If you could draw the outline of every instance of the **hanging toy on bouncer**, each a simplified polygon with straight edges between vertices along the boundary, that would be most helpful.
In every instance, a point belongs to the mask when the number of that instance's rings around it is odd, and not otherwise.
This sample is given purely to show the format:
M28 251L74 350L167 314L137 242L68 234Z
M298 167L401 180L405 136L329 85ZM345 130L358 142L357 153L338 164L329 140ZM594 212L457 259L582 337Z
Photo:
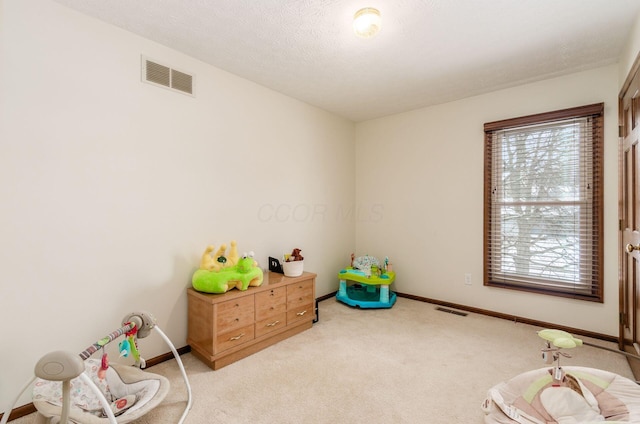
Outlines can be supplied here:
M102 348L103 352L101 360L101 364L100 368L97 373L98 377L100 380L104 380L106 377L106 371L108 370L109 366L109 362L107 353L104 350L104 345Z
M131 352L130 342L129 342L128 338L126 338L119 343L119 347L120 357L128 357Z
M127 344L122 346L127 349L124 354L121 348L121 356L125 356L132 355L136 365L141 368L145 368L146 364L145 360L141 356L137 345L138 331L138 326L133 325L130 331L125 333Z

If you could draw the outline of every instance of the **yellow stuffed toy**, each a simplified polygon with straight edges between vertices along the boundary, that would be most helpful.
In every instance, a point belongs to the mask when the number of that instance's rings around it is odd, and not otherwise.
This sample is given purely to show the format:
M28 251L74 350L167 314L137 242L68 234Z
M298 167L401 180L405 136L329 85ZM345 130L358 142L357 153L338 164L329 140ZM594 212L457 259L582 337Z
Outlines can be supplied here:
M236 241L231 241L231 247L229 256L226 256L226 244L222 244L212 258L211 254L216 248L212 245L207 246L202 256L199 269L211 271L218 271L223 268L230 267L238 264L239 257L237 250L237 245Z

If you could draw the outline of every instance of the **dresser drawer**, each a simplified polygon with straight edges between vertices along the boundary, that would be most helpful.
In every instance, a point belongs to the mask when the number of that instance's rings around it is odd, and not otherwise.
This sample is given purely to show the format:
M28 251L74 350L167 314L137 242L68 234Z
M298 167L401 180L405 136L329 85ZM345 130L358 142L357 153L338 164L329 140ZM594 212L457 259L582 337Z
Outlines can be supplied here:
M304 281L287 286L287 309L290 310L298 308L303 305L309 304L313 304L314 301L313 296L313 283L312 279L307 281Z
M286 287L282 287L255 294L255 318L257 322L279 314L286 312Z
M284 311L277 315L272 316L260 321L257 321L255 325L255 337L257 338L261 336L269 333L279 329L285 327L287 323L286 318L286 312Z
M254 296L245 296L245 297L223 302L217 305L216 321L217 331L222 333L246 326L254 323Z
M287 325L289 325L299 321L309 321L314 319L314 303L308 303L310 304L300 306L289 310L287 313Z
M221 334L216 337L215 351L218 353L231 348L238 345L245 343L254 339L254 324L253 323L244 327L238 328L228 332Z

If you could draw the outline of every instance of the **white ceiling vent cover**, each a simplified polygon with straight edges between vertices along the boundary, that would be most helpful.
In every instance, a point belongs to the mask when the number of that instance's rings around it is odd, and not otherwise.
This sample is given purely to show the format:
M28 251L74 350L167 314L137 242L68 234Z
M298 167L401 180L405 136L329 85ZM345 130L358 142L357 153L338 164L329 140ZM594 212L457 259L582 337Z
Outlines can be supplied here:
M187 73L176 70L142 56L142 81L193 96L194 96L194 76Z

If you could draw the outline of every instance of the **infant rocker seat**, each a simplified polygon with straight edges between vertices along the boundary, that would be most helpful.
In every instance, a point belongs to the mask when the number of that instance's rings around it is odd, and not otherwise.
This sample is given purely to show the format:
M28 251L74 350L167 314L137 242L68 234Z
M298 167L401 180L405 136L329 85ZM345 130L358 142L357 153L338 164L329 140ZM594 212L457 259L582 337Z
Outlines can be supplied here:
M542 353L546 363L555 365L551 368L543 368L522 373L489 389L487 396L482 405L486 424L557 424L618 423L640 423L640 386L633 381L617 374L603 370L574 366L560 367L559 361L561 356L571 357L560 350L564 348L572 348L583 345L583 341L561 330L545 329L537 334L546 341Z
M145 364L137 349L136 338L145 338L154 328L169 346L179 366L188 391L188 402L178 424L183 422L191 407L191 391L186 373L178 353L169 339L157 326L154 317L146 312L128 314L123 321L123 326L92 345L79 355L63 351L50 352L41 358L35 366L35 377L27 383L16 399L35 381L33 392L33 403L37 410L35 424L64 424L68 423L85 424L124 424L136 420L158 406L169 392L169 382L164 376L144 371ZM92 354L122 335L127 336L120 344L121 356L133 355L135 362L134 366L114 363L109 364L105 353L101 360L89 358ZM6 424L12 408L8 408L0 424Z

